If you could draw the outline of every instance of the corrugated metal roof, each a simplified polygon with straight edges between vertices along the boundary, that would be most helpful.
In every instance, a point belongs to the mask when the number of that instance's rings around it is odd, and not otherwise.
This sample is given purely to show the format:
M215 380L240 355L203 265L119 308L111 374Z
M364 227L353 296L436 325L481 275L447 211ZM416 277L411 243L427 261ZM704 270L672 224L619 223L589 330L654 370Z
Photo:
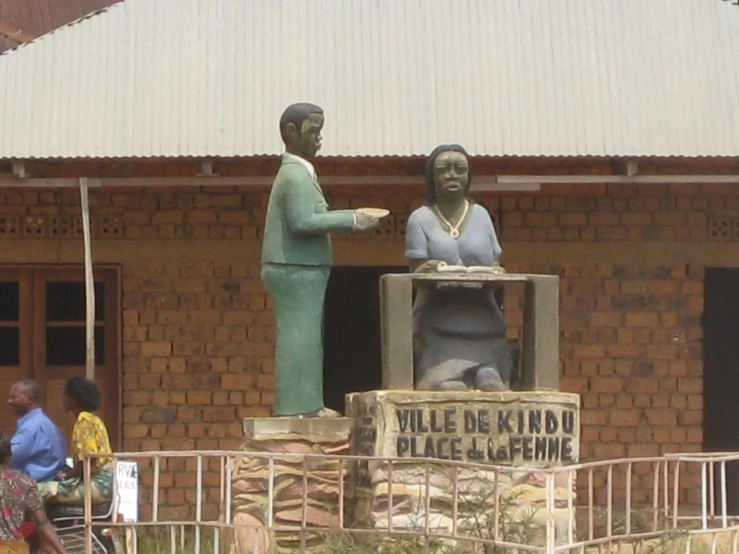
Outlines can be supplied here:
M462 142L474 155L549 156L739 156L739 14L732 4L718 0L193 0L128 0L0 56L0 82L11 84L0 89L0 158L243 156L279 153L282 149L276 124L283 108L293 101L311 101L323 106L327 114L323 155L343 156L415 155L428 153L438 142Z
M0 5L0 52L15 47L19 44L28 41L90 13L111 5L119 0L1 0Z

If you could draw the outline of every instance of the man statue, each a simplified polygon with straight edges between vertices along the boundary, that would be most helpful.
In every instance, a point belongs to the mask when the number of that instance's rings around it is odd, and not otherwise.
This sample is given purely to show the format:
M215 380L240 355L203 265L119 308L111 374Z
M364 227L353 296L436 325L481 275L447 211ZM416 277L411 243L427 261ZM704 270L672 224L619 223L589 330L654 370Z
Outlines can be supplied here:
M261 278L273 300L276 322L275 371L275 399L273 414L278 416L332 417L340 414L323 407L323 321L325 292L332 263L330 231L368 231L376 228L380 220L369 215L351 210L330 210L310 160L319 151L324 120L323 109L305 102L289 106L281 116L279 127L286 151L272 187L267 210L263 241Z
M23 380L11 386L8 402L18 417L16 433L12 436L10 443L12 454L10 461L10 468L26 474L38 482L51 481L64 466L66 453L66 444L62 434L56 425L51 421L38 404L41 396L41 387L34 380Z

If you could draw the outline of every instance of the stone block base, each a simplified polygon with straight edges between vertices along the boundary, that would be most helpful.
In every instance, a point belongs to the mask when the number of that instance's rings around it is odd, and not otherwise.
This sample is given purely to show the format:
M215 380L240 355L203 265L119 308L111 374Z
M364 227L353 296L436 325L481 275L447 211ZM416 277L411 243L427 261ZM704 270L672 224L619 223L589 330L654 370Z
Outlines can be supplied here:
M464 536L516 543L544 545L546 528L546 476L542 470L518 470L498 471L479 469L457 469L455 478L453 469L433 464L409 463L379 466L372 473L369 486L355 489L354 524L361 528L391 529L397 531L425 530L427 514L429 531L436 534ZM575 533L576 500L575 485L569 490L566 475L560 473L555 480L554 504L555 544L566 544L570 525ZM454 497L456 479L456 510ZM456 525L452 519L456 512Z
M236 460L232 472L233 523L238 526L232 536L232 552L291 553L298 551L301 544L300 526L303 519L303 496L307 495L305 517L307 526L338 527L339 518L341 482L347 478L349 466L341 472L339 462L335 460L304 459L305 454L345 455L349 453L352 420L347 418L312 419L284 417L280 418L249 418L244 421L245 442L242 448L246 454ZM269 511L269 461L255 453L277 453L275 458L271 518ZM293 527L293 530L270 532L267 526L271 519L275 528ZM305 545L308 549L312 546L309 539Z
M450 535L455 528L460 534L527 544L543 543L546 526L546 468L562 466L579 461L579 395L554 392L507 392L503 393L461 392L377 391L348 395L347 400L348 413L355 421L351 454L400 459L392 464L377 459L359 462L353 470L354 524L361 527L384 529L428 529ZM575 525L568 506L574 506L574 486L569 489L566 474L560 474L555 481L554 513L557 543L566 540L569 524ZM475 466L459 467L453 462L472 462ZM422 461L418 458L438 459L438 463Z

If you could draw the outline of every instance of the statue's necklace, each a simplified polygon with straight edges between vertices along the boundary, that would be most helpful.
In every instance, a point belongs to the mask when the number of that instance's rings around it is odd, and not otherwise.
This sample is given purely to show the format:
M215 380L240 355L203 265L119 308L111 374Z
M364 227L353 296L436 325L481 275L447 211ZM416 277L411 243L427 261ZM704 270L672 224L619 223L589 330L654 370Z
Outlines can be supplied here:
M437 206L433 206L435 212L437 216L449 229L449 234L452 238L457 239L459 238L460 234L459 228L466 218L467 214L469 210L469 202L465 199L463 212L456 225L452 225L450 221L441 213Z

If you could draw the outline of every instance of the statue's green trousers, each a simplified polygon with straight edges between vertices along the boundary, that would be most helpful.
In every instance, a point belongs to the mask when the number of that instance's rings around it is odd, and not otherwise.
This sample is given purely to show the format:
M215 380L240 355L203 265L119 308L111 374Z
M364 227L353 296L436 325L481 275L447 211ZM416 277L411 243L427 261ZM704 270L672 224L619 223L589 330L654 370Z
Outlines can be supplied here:
M311 413L323 408L323 319L325 294L330 270L330 266L312 266L281 264L263 264L261 278L273 300L276 323L275 366L275 401L273 411L274 416L293 416Z

